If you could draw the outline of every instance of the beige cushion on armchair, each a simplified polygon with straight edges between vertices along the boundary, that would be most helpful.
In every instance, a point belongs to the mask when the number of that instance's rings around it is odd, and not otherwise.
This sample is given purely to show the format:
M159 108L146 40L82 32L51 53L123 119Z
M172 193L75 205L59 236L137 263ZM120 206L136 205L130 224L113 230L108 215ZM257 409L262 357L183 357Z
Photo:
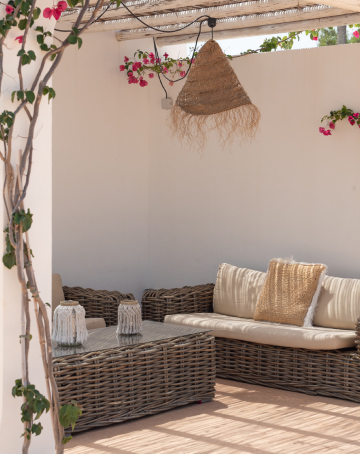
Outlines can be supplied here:
M52 315L56 308L60 303L60 302L65 300L63 289L62 282L60 274L53 274L52 277ZM86 318L86 328L89 330L101 328L105 328L106 326L104 318Z

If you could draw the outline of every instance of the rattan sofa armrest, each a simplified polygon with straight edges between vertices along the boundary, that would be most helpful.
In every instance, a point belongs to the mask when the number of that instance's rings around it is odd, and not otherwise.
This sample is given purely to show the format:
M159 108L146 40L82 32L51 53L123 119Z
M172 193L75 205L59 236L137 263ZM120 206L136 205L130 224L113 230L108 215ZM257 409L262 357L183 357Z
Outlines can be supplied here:
M213 312L213 300L214 284L206 284L192 287L188 286L180 288L166 289L160 289L156 290L152 289L146 290L142 298L142 316L143 320L150 320L163 322L166 315L184 313L196 313Z
M123 294L118 291L96 290L90 288L72 287L63 286L65 300L74 300L79 302L85 309L87 318L102 318L105 320L106 326L117 325L118 321L118 307L121 300L135 300L134 295L130 293L127 294Z

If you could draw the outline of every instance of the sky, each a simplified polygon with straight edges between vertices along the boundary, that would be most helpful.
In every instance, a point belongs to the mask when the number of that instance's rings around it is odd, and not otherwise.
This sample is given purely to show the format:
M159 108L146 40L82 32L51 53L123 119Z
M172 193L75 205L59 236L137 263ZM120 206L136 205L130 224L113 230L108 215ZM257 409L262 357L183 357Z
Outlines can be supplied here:
M263 43L264 39L269 38L273 36L278 36L283 37L288 34L281 34L269 35L263 36L259 36L239 38L226 40L219 40L218 42L224 52L229 55L237 55L250 49L255 50ZM304 32L300 36L300 40L294 42L293 49L297 49L317 47L316 41L312 41L309 36L306 36ZM190 48L194 48L194 43L188 45L188 54L190 54Z

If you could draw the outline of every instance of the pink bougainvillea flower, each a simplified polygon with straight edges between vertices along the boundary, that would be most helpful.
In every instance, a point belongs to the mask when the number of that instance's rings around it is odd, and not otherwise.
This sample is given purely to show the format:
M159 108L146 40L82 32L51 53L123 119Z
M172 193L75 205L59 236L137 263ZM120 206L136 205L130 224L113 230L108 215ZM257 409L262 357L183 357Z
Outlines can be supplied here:
M169 72L167 68L165 67L162 68L162 73L165 74L167 74Z
M319 40L318 39L317 35L316 37L315 35L312 39L315 41ZM330 133L330 135L331 135L331 134Z
M156 62L159 63L161 62L161 59L160 58L156 58Z
M66 1L62 0L60 0L57 5L57 9L61 11L62 12L66 10L68 6Z
M180 74L180 75L182 78L185 77L186 73L185 71L181 71Z
M353 35L355 38L359 38L360 34L359 35L359 31L355 31L354 30Z
M323 127L319 127L319 132L323 134L325 132L325 128Z
M330 130L326 130L326 132L325 130L323 134L326 136L332 135Z
M178 62L178 66L181 67L183 66L182 62Z
M144 87L148 85L148 82L146 81L141 78L140 83L139 82L140 87Z
M166 51L164 55L164 56L166 60L169 56L169 54L167 54Z
M51 19L51 18L53 14L53 9L52 9L48 7L49 8L45 8L43 12L43 17L46 18Z
M18 44L22 44L23 40L23 35L16 37L15 40L16 42L16 40L20 43Z
M125 69L125 65L120 65L119 67L120 71L124 71Z
M174 85L174 82L173 81L169 81L169 85L172 86Z
M136 62L132 64L132 71L136 71L141 67L141 63L140 62Z
M14 8L10 5L6 5L6 14L12 14L14 10Z
M332 122L330 122L329 125L330 129L335 129L335 124Z
M144 64L148 64L149 62L150 61L146 58L144 58L143 61Z
M359 113L354 113L353 116L355 118L359 118Z
M52 12L53 16L54 16L55 20L59 20L60 17L62 12L59 8L54 8Z
M128 62L129 60L129 58L125 56L124 58L124 62Z
M155 56L153 52L150 52L149 55L150 58L155 58Z
M350 120L350 124L353 126L355 123L355 122L353 119L351 122Z
M150 73L149 76L149 78L153 78L154 77L154 73Z

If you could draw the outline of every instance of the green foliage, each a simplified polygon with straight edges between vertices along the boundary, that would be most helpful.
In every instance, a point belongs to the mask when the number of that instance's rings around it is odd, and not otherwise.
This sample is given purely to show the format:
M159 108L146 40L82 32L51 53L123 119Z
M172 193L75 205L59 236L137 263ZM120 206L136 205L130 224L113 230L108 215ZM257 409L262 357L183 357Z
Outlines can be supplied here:
M336 45L337 43L337 32L336 28L330 27L332 28L325 28L320 30L319 35L318 46L323 47L323 46L327 46Z
M3 257L3 264L9 269L16 265L16 259L15 250L11 243L9 233L9 228L5 228L4 233L6 233L5 241L6 245L6 253ZM28 209L27 213L23 210L19 210L17 213L13 214L13 224L22 226L22 231L24 232L28 231L31 227L33 220L32 215ZM24 250L27 255L27 251L27 245L24 241ZM32 250L30 249L31 256L33 256ZM15 236L12 241L15 242Z
M14 113L6 110L1 113L0 115L0 127L1 125L0 132L0 140L7 142L8 138L8 134L10 129L14 122Z
M82 415L82 409L78 403L74 400L72 400L70 404L60 407L59 416L59 420L61 425L65 428L69 427L71 425L73 431L78 418L78 417Z
M56 94L55 90L53 88L46 86L45 86L43 90L43 94L44 96L48 95L48 101L51 102L49 101L53 98L55 98Z
M80 31L80 30L74 27L72 27L73 34L71 34L68 38L68 42L73 45L78 44L78 49L80 49L82 45L82 40L78 35Z
M30 440L31 434L39 436L43 428L40 422L35 425L32 421L34 414L35 416L35 420L39 419L44 412L48 412L50 408L50 402L32 385L23 386L22 379L15 380L15 385L12 389L12 393L13 397L24 397L25 401L21 407L21 422L28 422L32 425L21 435Z

